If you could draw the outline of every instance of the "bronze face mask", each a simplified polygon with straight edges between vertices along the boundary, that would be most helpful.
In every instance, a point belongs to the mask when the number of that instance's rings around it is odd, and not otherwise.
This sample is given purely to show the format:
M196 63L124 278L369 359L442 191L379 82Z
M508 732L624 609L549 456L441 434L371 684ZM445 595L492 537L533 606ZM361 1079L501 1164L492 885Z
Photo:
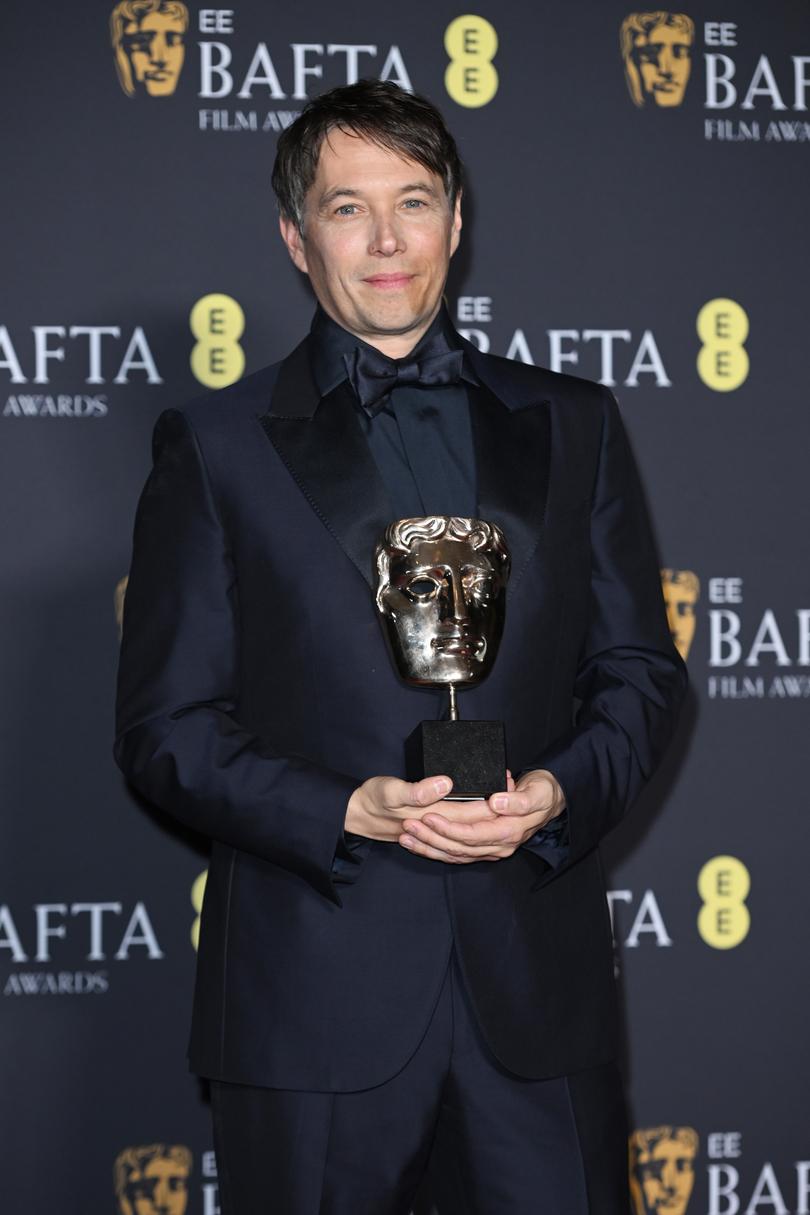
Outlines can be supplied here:
M477 684L489 673L496 656L504 626L506 586L510 570L510 559L504 536L497 526L482 520L443 516L399 520L389 525L375 553L378 578L376 601L398 673L408 683L424 686Z

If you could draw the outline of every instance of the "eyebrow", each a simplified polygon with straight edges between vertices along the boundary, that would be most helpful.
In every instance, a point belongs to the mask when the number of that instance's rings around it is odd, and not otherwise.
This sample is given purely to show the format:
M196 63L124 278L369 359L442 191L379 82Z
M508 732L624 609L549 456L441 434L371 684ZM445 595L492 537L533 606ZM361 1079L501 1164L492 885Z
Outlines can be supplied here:
M319 201L319 210L323 210L339 198L362 198L362 191L348 186L337 186L325 193ZM420 192L424 193L433 198L438 198L438 191L428 183L423 181L406 184L399 189L399 195Z

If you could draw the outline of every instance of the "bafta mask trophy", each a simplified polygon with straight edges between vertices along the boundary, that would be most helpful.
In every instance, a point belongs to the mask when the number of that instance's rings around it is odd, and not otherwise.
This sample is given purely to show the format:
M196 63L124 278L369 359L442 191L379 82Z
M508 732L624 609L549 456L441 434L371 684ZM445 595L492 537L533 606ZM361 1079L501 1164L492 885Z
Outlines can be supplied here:
M423 721L406 742L406 765L409 780L446 773L454 782L450 797L458 800L488 797L506 786L505 740L503 722L459 720L457 689L478 684L492 669L504 627L506 586L510 571L510 556L503 533L497 526L484 520L444 516L401 519L390 524L375 551L378 580L376 602L395 667L403 681L419 687L448 687L449 721Z

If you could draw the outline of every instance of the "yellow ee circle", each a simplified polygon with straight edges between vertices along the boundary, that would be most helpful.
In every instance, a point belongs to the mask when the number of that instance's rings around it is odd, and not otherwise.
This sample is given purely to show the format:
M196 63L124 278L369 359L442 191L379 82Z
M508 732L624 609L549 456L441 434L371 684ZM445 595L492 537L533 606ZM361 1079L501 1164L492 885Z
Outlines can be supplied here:
M697 370L703 382L714 391L731 391L739 387L748 376L750 365L749 357L744 345L749 333L750 326L747 314L738 302L724 297L718 297L707 302L699 311L696 323L697 332L703 344L697 358Z
M444 37L444 44L448 57L453 61L469 58L490 61L497 53L498 39L496 30L487 19L476 15L467 14L454 19L447 27Z
M704 343L720 341L742 344L748 337L750 326L747 314L739 303L729 298L718 297L707 302L699 311L696 324L698 335Z
M498 73L491 62L497 52L498 46L497 32L487 19L476 15L469 14L455 18L447 27L444 37L444 45L450 61L445 73L445 86L450 97L460 105L470 108L475 108L488 104L497 92L499 81Z
M199 381L207 387L215 388L226 387L239 379L244 371L245 361L244 352L239 342L245 327L244 313L238 302L230 296L220 293L210 293L197 301L192 308L189 319L191 332L197 340L192 350L190 360L192 372Z
M738 946L746 937L750 928L750 913L745 903L751 888L750 872L738 858L727 855L719 855L706 862L698 874L697 888L703 902L698 918L698 930L703 940L714 949L729 949Z

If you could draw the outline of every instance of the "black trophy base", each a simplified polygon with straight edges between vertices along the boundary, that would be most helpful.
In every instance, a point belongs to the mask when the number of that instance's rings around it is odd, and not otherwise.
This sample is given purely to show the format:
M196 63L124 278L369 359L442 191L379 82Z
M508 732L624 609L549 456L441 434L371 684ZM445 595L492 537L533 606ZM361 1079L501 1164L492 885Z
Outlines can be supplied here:
M429 776L448 775L454 784L448 799L461 800L487 798L495 793L506 789L506 760L504 724L499 721L450 720L446 721L423 721L405 741L406 772L409 780L417 781Z

